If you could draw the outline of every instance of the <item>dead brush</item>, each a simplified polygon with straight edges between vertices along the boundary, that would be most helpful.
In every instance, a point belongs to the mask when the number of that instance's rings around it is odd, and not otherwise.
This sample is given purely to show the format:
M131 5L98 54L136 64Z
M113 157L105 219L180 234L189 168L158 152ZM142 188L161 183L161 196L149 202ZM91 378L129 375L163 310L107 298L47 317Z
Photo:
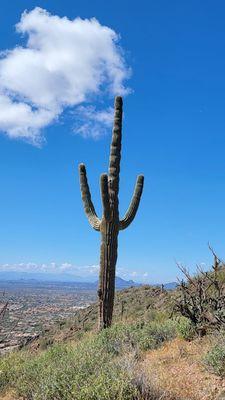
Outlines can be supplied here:
M193 277L191 276L186 267L180 264L177 265L187 280L181 280L178 289L178 294L175 300L175 303L173 311L180 314L190 320L199 336L203 336L208 332L214 330L218 330L225 327L225 263L220 260L210 246L209 247L214 257L214 263L210 271L206 272L199 266L197 266L197 275Z

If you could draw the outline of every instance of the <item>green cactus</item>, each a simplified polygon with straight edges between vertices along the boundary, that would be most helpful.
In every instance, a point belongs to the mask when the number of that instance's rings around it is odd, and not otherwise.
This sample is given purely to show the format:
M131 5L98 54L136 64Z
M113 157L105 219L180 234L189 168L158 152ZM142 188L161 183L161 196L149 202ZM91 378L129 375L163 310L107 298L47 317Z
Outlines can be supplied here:
M102 219L99 219L96 213L92 202L86 174L86 169L84 164L79 164L80 183L82 198L85 212L91 226L96 230L101 232L100 270L98 295L99 299L99 329L107 328L111 325L112 319L114 301L115 285L115 271L117 258L118 238L119 231L127 228L133 220L137 212L143 188L144 178L142 175L138 176L133 197L127 212L122 220L119 219L119 211L118 207L119 203L118 197L119 189L119 181L121 150L122 112L122 97L115 97L114 116L114 123L110 155L109 170L108 174L101 174L100 185L102 199L103 211Z

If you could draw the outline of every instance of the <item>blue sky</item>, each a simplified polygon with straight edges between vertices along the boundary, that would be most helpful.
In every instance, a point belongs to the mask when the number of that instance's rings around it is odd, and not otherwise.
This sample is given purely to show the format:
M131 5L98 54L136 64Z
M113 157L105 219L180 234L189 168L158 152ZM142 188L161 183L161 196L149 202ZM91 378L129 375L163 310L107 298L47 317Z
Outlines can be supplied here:
M81 203L77 170L78 163L82 162L86 164L94 202L99 213L101 209L99 190L99 175L107 170L111 136L110 117L114 94L124 92L124 115L123 148L121 168L120 203L121 216L125 211L131 198L136 177L140 173L145 174L145 186L142 201L134 223L119 236L118 268L122 276L152 282L174 280L178 274L175 260L182 262L193 271L196 263L210 264L212 258L206 246L209 240L220 257L224 258L225 216L225 94L225 4L221 1L141 1L138 5L127 1L107 3L107 8L104 1L32 1L16 0L0 6L0 49L14 51L2 54L3 63L0 74L5 74L2 86L0 80L0 93L8 96L4 101L20 102L25 113L29 104L29 119L21 120L21 111L16 109L10 122L7 113L8 102L4 116L0 114L0 180L1 184L0 231L0 264L15 268L22 263L26 269L29 262L39 266L46 264L50 270L53 262L58 266L69 264L69 271L78 267L88 273L87 266L99 265L99 234L91 230L84 215ZM93 81L87 83L87 91L83 90L83 100L77 100L80 93L73 79L73 73L60 70L72 83L66 94L67 106L63 103L60 83L52 81L59 90L51 103L47 99L44 107L39 97L39 76L30 66L24 75L19 75L21 66L15 46L27 46L27 23L32 34L33 20L26 20L20 23L20 32L15 32L15 25L21 21L21 14L27 9L28 16L35 7L39 7L58 17L59 23L64 15L71 21L78 17L83 19L95 17L99 22L99 42L103 44L95 51L104 52L105 43L101 42L101 37L108 34L100 28L106 26L120 36L111 55L120 57L116 60L117 70L109 79L112 69L102 72L104 80L97 89L89 88ZM49 112L36 121L35 110ZM56 40L60 62L62 48ZM90 22L87 27L82 26L82 33L86 35ZM88 33L85 43L95 37ZM75 63L80 57L79 50L74 56ZM85 55L81 70L86 71ZM87 75L92 72L87 64ZM115 82L121 72L121 80ZM88 111L88 126L85 120ZM49 73L45 79L51 79ZM92 42L90 49L95 49ZM107 46L110 41L107 35Z

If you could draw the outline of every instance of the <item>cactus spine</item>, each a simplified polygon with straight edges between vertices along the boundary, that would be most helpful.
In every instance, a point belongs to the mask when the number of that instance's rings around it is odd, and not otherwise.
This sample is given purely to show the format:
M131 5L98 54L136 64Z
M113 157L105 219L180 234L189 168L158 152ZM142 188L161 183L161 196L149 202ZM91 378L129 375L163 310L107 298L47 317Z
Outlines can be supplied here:
M119 211L118 207L119 203L118 197L119 189L119 181L121 150L122 118L122 109L123 105L122 98L118 96L115 98L114 115L114 122L111 147L110 152L109 169L108 174L102 174L100 180L100 185L103 209L103 214L101 219L98 218L92 201L87 179L85 164L79 164L80 183L82 198L85 212L90 224L95 230L100 231L101 235L100 266L98 295L99 299L99 329L107 328L111 325L112 319L114 301L115 285L115 271L117 258L118 238L119 231L127 228L133 220L137 212L143 188L144 178L142 175L138 176L133 197L127 212L122 220L119 219Z

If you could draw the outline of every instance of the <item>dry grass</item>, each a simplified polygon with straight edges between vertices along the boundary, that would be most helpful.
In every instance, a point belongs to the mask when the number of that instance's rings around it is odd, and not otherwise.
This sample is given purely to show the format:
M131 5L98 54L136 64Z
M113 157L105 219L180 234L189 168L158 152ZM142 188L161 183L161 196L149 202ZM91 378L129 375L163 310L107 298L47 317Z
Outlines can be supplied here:
M201 363L201 359L204 353L210 348L212 339L209 338L197 339L191 342L186 342L180 339L176 339L169 343L166 343L162 348L148 352L144 364L144 368L147 372L150 379L153 380L155 385L168 393L168 399L174 396L180 400L213 400L225 398L225 380L215 376L206 371ZM224 390L224 397L218 397L220 396Z
M1 397L1 394L0 396L0 400L21 400L12 392L10 392Z

